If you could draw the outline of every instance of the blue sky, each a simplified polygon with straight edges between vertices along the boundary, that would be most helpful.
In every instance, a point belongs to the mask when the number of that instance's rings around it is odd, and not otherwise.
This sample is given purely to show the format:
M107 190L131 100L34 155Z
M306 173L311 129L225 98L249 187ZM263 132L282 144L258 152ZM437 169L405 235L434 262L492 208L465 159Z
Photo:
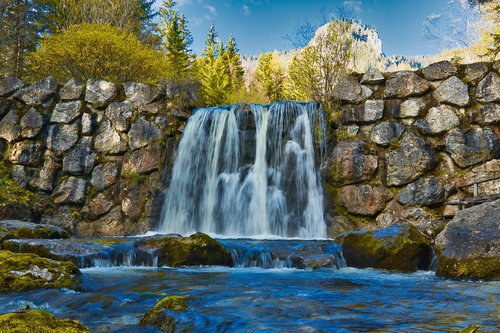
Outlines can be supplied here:
M189 22L188 26L194 38L192 49L196 53L203 51L205 38L210 24L213 22L221 40L226 41L231 32L235 36L238 46L243 54L253 55L268 51L290 49L291 45L282 37L293 32L295 26L306 19L313 23L318 22L323 8L329 13L336 13L339 7L346 6L351 9L362 22L372 26L378 30L386 55L424 55L437 53L431 43L422 38L421 27L426 17L433 13L442 12L448 0L307 0L302 1L294 0L177 0L179 9L187 18Z

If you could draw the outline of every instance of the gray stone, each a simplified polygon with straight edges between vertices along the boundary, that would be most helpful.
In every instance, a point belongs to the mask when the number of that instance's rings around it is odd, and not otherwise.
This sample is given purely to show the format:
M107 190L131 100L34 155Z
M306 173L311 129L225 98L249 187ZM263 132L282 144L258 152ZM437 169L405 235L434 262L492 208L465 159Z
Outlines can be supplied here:
M92 115L88 113L84 113L83 112L81 121L82 131L82 135L90 135L93 133L94 127L94 123Z
M363 84L370 84L370 85L382 83L386 80L385 79L381 72L376 68L370 67L363 76L361 80L362 85Z
M350 103L359 103L364 101L370 97L373 93L372 90L365 86L363 86L355 79L351 77L343 77L339 79L339 80L333 91L333 97L338 100Z
M385 97L389 98L393 97L402 98L424 95L430 88L430 83L416 75L415 73L406 71L402 71L394 74L391 77L386 83L385 93Z
M7 154L7 160L14 164L19 164L27 166L33 166L35 167L40 166L43 160L43 155L45 150L43 146L40 142L32 141L28 141L24 142L18 142L12 145L9 150Z
M74 124L64 125L51 125L48 130L48 135L46 141L47 148L48 148L59 154L65 153L70 149L77 143L78 139L78 124Z
M75 101L73 102L58 103L55 107L52 113L50 121L57 123L63 123L67 124L71 122L78 117L81 113L82 101Z
M134 151L130 155L126 156L124 162L122 170L122 174L146 174L159 169L160 164L161 160L158 156L162 156L162 148L158 145L154 145L146 148Z
M449 222L441 233L436 238L436 247L437 259L436 274L442 276L457 278L467 278L489 280L498 280L500 276L500 200L487 203L459 211L453 219Z
M146 189L141 186L131 186L129 185L123 186L120 195L121 200L122 198L121 208L125 215L134 222L138 221L142 214L144 210L144 206L146 201Z
M25 239L23 238L36 239L42 238L49 239L54 239L69 238L70 236L65 230L56 226L45 224L37 224L29 222L20 221L16 220L0 220L0 243L8 239Z
M468 105L470 100L468 86L455 76L453 76L442 82L439 86L433 93L434 98L439 102L442 103L452 104L453 105L462 107Z
M154 102L150 104L145 105L139 108L140 113L143 114L149 114L154 115L159 113L166 108L163 101L157 101L159 102Z
M448 135L445 140L446 150L458 165L463 168L489 160L491 157L490 151L491 151L490 143L484 129L453 129Z
M9 110L13 109L14 105L13 105L12 101L4 100L0 100L0 121L9 111Z
M465 71L465 75L466 79L470 82L476 83L483 78L488 72L488 67L483 63L472 63L474 64L470 64L466 65Z
M373 122L382 118L383 116L384 109L385 105L385 101L383 100L367 100L365 103L364 113L360 119L358 119L362 122Z
M129 145L132 150L144 147L149 144L162 138L162 132L151 122L147 121L142 117L132 125L130 130L128 134L129 138Z
M154 120L154 124L161 130L165 130L168 126L169 125L168 120L169 119L165 116L156 116Z
M500 159L496 159L480 164L472 169L464 175L460 177L455 179L454 181L457 186L464 186L468 184L486 179L491 179L495 178L499 176L500 164ZM477 191L478 196L490 195L494 195L500 192L500 179L489 181L478 184ZM467 186L469 187L462 188L461 191L466 193L470 196L472 196L474 192L473 186Z
M500 124L500 105L495 103L485 104L487 105L478 110L474 110L471 115L472 122L477 124L484 125L496 125Z
M58 226L67 230L74 234L75 228L80 222L79 218L77 213L76 215L73 207L64 206L60 206L50 210L50 211L46 210L41 218L41 223L53 225Z
M41 80L32 85L17 91L14 95L15 98L21 100L28 105L41 105L57 92L58 82L52 77L48 77Z
M70 177L63 180L57 187L54 192L53 197L55 203L58 204L66 203L67 204L82 204L85 200L85 195L88 184L86 180L79 178L74 177Z
M476 97L479 102L487 103L500 101L500 76L497 74L492 72L487 75L484 79L479 82L476 94Z
M34 175L33 169L28 168L23 165L13 165L10 167L9 174L10 176L19 186L24 187L33 179Z
M372 178L378 166L378 158L374 155L370 155L364 151L362 143L358 141L353 142L349 141L342 141L334 149L332 153L329 157L322 170L322 174L328 182L334 185L342 185L358 183Z
M121 132L125 132L128 131L130 124L130 119L133 114L133 108L130 102L115 102L110 104L107 108L105 113L106 117L110 120L114 129Z
M42 168L41 168L37 177L30 181L30 186L39 190L47 192L52 192L57 173L60 170L61 166L53 157L46 157Z
M108 105L117 95L117 89L114 83L101 80L88 80L87 83L85 97L85 101L91 104L96 107L104 107Z
M64 85L60 90L59 95L62 101L63 100L76 100L81 98L83 93L85 90L85 84L80 82L75 79L72 78L64 84Z
M100 191L101 191L113 185L117 182L118 178L118 166L115 162L110 162L105 164L99 165L95 167L92 173L91 183L93 187Z
M113 202L107 198L105 194L99 193L82 209L82 213L88 216L92 219L95 219L109 212L113 206Z
M399 193L399 202L403 204L412 205L417 205L434 206L440 204L444 202L446 198L446 192L444 186L441 185L439 181L436 177L429 177L427 178L421 178L414 182L406 186L404 190Z
M127 149L127 141L123 140L119 133L113 129L109 120L104 120L101 124L97 132L94 143L95 149L99 152L106 154L119 154L124 153Z
M18 90L24 87L25 85L24 81L18 78L19 77L11 76L13 77L8 77L0 81L0 97L6 97L12 94Z
M77 234L82 237L97 236L114 236L125 235L127 230L123 220L123 214L120 207L116 206L117 207L112 208L110 212L91 223L80 223L77 228Z
M349 185L341 188L339 194L339 203L348 211L353 214L367 216L373 216L384 209L386 203L392 199L392 193L383 186L374 186L367 184L363 185Z
M10 142L18 139L21 133L21 127L19 124L19 119L16 110L11 110L0 122L0 137Z
M190 115L187 113L181 110L176 109L175 111L174 109L173 116L176 118L184 121L189 119Z
M460 125L460 121L457 115L456 111L453 107L445 105L440 106L431 108L428 113L425 119L421 119L417 120L416 125L417 129L422 133L428 135L438 135L448 131Z
M38 135L44 125L44 121L42 116L35 108L31 108L21 119L20 123L21 127L21 133L22 137L27 138L32 138Z
M423 139L410 132L403 136L399 148L386 154L385 161L385 172L386 184L390 186L399 186L407 184L417 179L425 173L432 170L436 164L436 158L435 154L425 142Z
M159 90L156 89L146 84L138 83L123 83L124 90L128 100L136 107L144 106L150 103L159 96Z
M398 114L393 115L397 118L409 118L418 117L420 113L420 112L424 110L427 104L423 98L411 98L401 103Z
M68 154L66 154L63 160L63 169L64 173L74 175L84 175L89 174L92 172L94 165L96 161L96 154L91 145L92 137L82 137L82 138L75 148L71 150Z
M425 77L427 79L432 81L448 79L451 76L456 75L457 69L455 65L448 61L439 61L441 62L434 63L422 69L422 73Z
M391 122L384 122L375 126L372 130L370 136L370 140L378 145L386 147L390 145L393 140L398 140L401 136L405 130L405 126L399 123Z

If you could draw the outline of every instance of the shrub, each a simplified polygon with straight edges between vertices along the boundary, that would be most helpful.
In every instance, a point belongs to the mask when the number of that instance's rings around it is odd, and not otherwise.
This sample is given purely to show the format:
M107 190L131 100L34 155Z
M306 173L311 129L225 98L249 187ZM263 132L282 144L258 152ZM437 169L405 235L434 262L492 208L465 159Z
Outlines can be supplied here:
M156 83L166 70L162 55L158 52L141 44L135 35L108 25L92 24L72 25L67 31L42 39L40 48L28 57L30 77L34 80L51 75L61 82L64 82L70 78L76 78L84 81L88 79L100 79L117 82L138 81L149 83Z

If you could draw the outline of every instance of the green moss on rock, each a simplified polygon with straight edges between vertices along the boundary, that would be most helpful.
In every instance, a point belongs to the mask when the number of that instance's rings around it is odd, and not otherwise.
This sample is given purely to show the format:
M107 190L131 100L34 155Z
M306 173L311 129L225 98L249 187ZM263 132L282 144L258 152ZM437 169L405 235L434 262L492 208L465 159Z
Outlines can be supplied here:
M169 310L178 311L186 311L188 308L186 302L191 296L169 296L161 300L152 308L144 315L140 322L141 325L149 325L154 326L158 328L164 332L175 332L176 328L175 323L175 318L167 313Z
M348 266L360 268L366 268L370 267L407 272L411 272L421 269L428 269L432 256L432 249L429 240L417 230L417 228L410 224L394 225L386 228L373 231L353 232L340 236L338 240L342 243L344 257Z
M1 332L6 333L45 333L49 332L54 333L90 333L89 329L78 321L67 319L58 319L45 310L33 310L29 311L22 311L6 314L0 316L0 324Z
M169 266L174 267L207 265L211 266L215 265L228 266L232 266L232 258L230 252L223 247L220 243L204 233L196 233L189 237L171 236L157 238L145 239L140 241L135 245L139 248L156 251L158 256L158 264L161 266Z
M49 225L45 224L37 224L29 222L18 221L14 220L5 220L0 222L0 246L2 241L10 239L53 239L70 238L70 234L63 229L56 226Z
M461 258L459 259L438 255L436 270L436 274L440 276L446 276L460 279L461 278L491 280L499 279L500 275L500 257L489 257L467 258Z
M80 284L80 272L74 263L67 261L59 261L43 258L37 255L30 253L15 253L4 250L0 250L0 291L22 291L36 289L61 288L66 288L77 289Z

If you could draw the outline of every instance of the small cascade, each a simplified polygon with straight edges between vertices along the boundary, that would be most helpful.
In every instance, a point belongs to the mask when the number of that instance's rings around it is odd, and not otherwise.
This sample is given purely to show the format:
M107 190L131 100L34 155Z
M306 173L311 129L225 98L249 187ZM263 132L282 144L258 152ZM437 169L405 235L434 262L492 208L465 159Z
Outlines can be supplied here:
M158 267L158 259L153 251L148 251L136 248L132 242L128 243L119 244L109 247L104 247L102 252L97 256L90 259L90 267L100 267L105 268L121 266L126 267L138 266L143 267Z
M169 190L165 199L159 231L163 233L176 233L186 235L199 231L214 235L237 237L275 237L326 238L326 228L323 218L323 196L318 167L325 150L326 126L324 114L316 103L279 102L268 106L242 104L226 107L198 109L189 120L179 147Z
M342 253L341 245L332 241L312 240L313 241L295 240L251 240L247 239L227 240L220 240L224 247L231 251L235 267L242 268L258 267L267 269L278 268L296 268L300 269L309 268L335 268L339 269L346 266Z

